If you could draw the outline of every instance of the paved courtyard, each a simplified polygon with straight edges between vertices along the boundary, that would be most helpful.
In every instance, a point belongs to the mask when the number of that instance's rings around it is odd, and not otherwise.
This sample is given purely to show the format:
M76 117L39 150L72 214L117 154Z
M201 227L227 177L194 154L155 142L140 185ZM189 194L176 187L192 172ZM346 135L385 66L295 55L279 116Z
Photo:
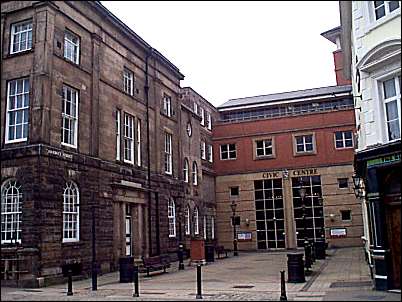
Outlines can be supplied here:
M184 271L177 271L178 263L173 263L167 274L159 274L151 273L151 278L141 273L140 278L140 297L132 298L133 284L129 283L119 283L119 272L102 275L98 279L98 291L91 291L91 279L73 282L73 296L66 296L67 284L35 289L2 288L1 295L1 300L128 300L146 300L150 301L161 300L196 300L196 267L186 265ZM216 260L212 263L202 267L202 290L203 300L280 300L280 271L285 270L287 277L287 259L286 252L240 252L239 257L232 257ZM328 257L324 260L317 260L313 266L313 273L306 277L306 282L295 284L286 282L286 290L288 300L300 301L304 300L315 301L329 300L348 301L401 301L400 293L373 291L368 267L364 261L364 256L361 248L328 249Z

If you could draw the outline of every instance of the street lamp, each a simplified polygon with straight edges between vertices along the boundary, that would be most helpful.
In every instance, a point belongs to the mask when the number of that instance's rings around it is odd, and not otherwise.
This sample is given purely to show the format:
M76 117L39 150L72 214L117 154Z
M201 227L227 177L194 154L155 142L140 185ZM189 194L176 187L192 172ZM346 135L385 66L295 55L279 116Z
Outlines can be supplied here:
M356 198L361 198L363 197L364 187L363 182L361 177L356 174L355 173L352 177L354 186L354 188L353 188Z
M306 272L307 270L308 272L311 265L311 251L309 242L307 237L306 218L305 200L306 194L306 189L302 187L303 183L300 179L300 185L299 192L301 199L302 203L303 217L303 223L304 241L305 261Z
M234 256L238 256L237 241L236 227L235 218L236 207L237 205L233 199L231 205L232 212L232 216L233 234L234 238L233 240L234 252Z

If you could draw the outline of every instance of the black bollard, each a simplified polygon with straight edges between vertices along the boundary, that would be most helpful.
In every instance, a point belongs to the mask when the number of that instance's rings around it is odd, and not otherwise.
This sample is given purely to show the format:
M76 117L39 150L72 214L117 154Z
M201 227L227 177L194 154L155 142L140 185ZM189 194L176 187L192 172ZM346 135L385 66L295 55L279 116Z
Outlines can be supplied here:
M305 273L306 275L311 273L311 271L310 269L312 264L311 255L311 246L307 243L306 242L304 249L305 247Z
M201 286L201 265L199 264L197 264L197 292L196 299L202 299Z
M183 244L179 244L179 250L178 254L179 262L179 270L184 270L183 255Z
M92 263L92 271L91 275L92 281L92 290L95 291L97 290L97 265L96 263Z
M68 269L68 287L67 296L71 296L73 295L72 286L72 270L70 269Z
M315 263L316 258L315 251L315 242L314 240L310 243L311 249L311 257L312 263Z
M285 282L285 271L280 271L281 275L281 292L280 301L287 301L286 291Z
M134 285L134 290L133 297L139 297L139 281L138 270L138 266L136 265L134 265L133 274L134 272L134 279L133 277Z

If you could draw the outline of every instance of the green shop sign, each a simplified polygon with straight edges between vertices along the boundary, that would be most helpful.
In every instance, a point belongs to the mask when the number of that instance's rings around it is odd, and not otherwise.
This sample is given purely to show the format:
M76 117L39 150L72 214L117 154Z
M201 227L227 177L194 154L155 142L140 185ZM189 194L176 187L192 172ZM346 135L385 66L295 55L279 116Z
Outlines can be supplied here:
M367 166L369 167L373 166L382 165L395 162L401 161L401 153L396 153L398 154L395 154L378 158L369 160L367 162Z

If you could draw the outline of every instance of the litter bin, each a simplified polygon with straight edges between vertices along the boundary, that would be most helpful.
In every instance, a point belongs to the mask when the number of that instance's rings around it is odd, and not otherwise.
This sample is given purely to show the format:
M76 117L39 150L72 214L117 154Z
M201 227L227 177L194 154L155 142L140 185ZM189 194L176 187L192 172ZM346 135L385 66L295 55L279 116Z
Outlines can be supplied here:
M124 283L133 282L134 266L134 257L132 256L129 256L125 257L120 257L119 260L120 281L120 283Z
M288 282L293 283L298 283L305 282L304 264L303 259L303 253L299 253L298 252L294 253L289 253L287 254L288 260L287 264L288 266Z
M326 257L325 244L325 240L323 239L317 239L316 243L315 244L315 249L316 259L325 259Z
M205 257L207 262L214 262L215 250L214 245L212 244L205 244Z

